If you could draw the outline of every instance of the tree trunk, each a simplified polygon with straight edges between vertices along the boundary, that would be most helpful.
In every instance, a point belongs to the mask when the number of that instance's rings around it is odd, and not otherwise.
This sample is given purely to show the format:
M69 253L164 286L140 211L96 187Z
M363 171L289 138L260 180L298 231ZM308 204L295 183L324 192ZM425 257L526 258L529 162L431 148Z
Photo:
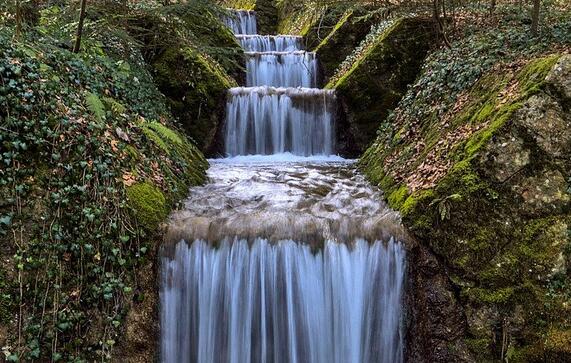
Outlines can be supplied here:
M447 37L445 24L442 19L441 17L440 10L440 1L438 0L433 0L433 14L435 22L437 23L439 36L441 36L443 41L446 46L446 47L451 48L451 45Z
M22 16L21 9L20 0L16 0L15 3L15 16L16 24L15 37L18 41L20 39L22 31Z
M533 35L537 35L538 34L540 9L540 4L541 0L533 0L532 22L531 30Z
M77 31L75 43L73 50L74 53L78 53L80 49L81 44L81 40L82 34L85 15L86 6L87 0L81 0L81 7L78 26Z

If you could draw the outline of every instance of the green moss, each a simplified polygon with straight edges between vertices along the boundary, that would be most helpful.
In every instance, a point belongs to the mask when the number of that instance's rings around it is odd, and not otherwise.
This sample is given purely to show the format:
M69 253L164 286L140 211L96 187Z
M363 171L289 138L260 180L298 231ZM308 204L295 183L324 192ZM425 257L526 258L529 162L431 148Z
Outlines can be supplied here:
M550 70L551 70L560 57L558 53L550 56L537 59L529 63L519 74L517 78L520 84L519 85L522 94L526 97L536 93L540 91L545 83L545 79Z
M477 132L467 141L464 149L467 157L471 157L482 148L501 127L508 121L515 111L522 107L521 103L517 102L501 106L494 114L493 119L489 125L489 126Z
M353 11L347 11L334 27L332 31L328 34L314 50L315 52L319 53L321 49L323 49L336 34L343 26L347 24L348 21L353 13Z
M172 130L166 126L156 121L148 122L145 125L155 131L163 140L167 140L171 143L178 145L183 145L183 140L181 136L176 132Z
M408 189L405 185L401 185L398 189L390 194L387 199L390 207L398 210L404 203L408 195Z
M326 84L344 60L349 57L371 31L371 27L380 20L374 16L364 16L368 13L362 9L351 9L347 10L323 40L322 39L314 50L320 59L321 69Z
M472 300L480 303L499 304L503 304L507 303L511 299L514 294L514 287L505 287L507 288L492 289L474 288L470 288L465 290L465 294Z
M168 98L173 111L181 121L185 130L199 146L203 150L209 147L213 141L215 133L224 110L224 98L228 89L237 86L236 82L214 61L201 54L195 49L188 47L181 49L173 47L164 52L153 64L156 71L156 80L160 88Z
M386 40L402 25L404 19L399 19L391 26L378 37L373 43L353 64L335 83L328 83L324 88L331 89L336 89L344 87L348 82L351 78L351 75L358 71L363 64L373 55L380 52L388 51L382 48L387 46Z
M142 182L126 187L126 194L128 199L129 205L133 212L139 224L149 231L152 231L158 228L159 224L165 220L168 214L168 208L164 194L155 186L149 182Z
M432 24L430 20L419 18L404 18L396 21L374 40L371 45L362 53L340 77L334 76L325 87L331 89L336 89L336 93L350 111L347 115L347 121L351 126L353 145L357 152L362 152L373 141L380 124L396 106L410 83L414 81L419 71L423 60L429 48L432 28ZM331 41L338 38L333 36L327 49L332 53L333 61L337 50ZM391 125L387 125L387 129L391 130ZM340 36L338 40L344 39Z
M409 216L415 212L416 212L416 208L420 203L432 200L435 196L434 190L423 190L421 191L417 191L408 196L404 202L399 210L403 216Z
M147 125L142 125L142 131L145 135L147 137L156 145L167 154L171 154L171 149L170 149L165 141L152 129Z

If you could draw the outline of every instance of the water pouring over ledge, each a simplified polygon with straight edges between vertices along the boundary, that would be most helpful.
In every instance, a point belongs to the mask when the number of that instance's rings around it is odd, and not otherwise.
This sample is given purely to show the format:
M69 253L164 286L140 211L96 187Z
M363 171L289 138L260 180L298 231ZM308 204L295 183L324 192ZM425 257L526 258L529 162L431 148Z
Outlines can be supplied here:
M226 110L225 143L226 153L230 156L256 154L263 154L267 155L288 152L301 156L318 155L332 155L335 150L335 132L332 112L335 108L335 93L329 90L294 88L253 87L255 88L234 88L229 90Z
M377 189L370 186L356 170L353 162L334 156L334 92L303 87L302 73L286 74L280 62L252 63L253 73L267 65L265 83L276 82L275 86L242 87L229 90L226 126L226 149L231 158L211 161L210 184L192 189L185 208L172 215L161 256L161 362L219 362L398 363L403 361L403 336L401 324L401 304L406 263L399 217L385 206ZM299 64L309 64L299 45L280 50L281 45L298 39L258 39L250 43L252 56L283 57L278 52L285 52ZM253 13L240 11L235 18L237 24L229 24L239 33L251 33Z

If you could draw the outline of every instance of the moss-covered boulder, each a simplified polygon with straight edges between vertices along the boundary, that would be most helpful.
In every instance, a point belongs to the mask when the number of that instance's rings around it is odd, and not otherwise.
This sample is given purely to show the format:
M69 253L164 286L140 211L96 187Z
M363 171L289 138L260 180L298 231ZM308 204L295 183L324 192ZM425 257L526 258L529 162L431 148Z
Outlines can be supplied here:
M322 35L318 39L318 29L305 35L307 44L317 53L320 64L320 71L322 75L323 81L326 84L339 66L359 45L370 31L372 26L380 21L379 16L371 15L367 17L367 11L361 8L347 10L325 37ZM313 49L313 42L322 37L321 41Z
M235 78L240 79L244 78L244 64L243 51L230 31L220 20L223 15L222 10L201 1L196 4L176 5L162 9L159 14L142 13L130 20L130 31L144 46L144 59L151 65L155 82L160 90L167 98L172 111L190 137L194 139L201 150L209 154L215 154L221 150L219 134L220 130L220 121L224 118L226 90L237 85Z
M348 67L341 69L339 74L334 76L326 87L335 89L341 106L340 119L341 131L339 143L342 153L352 156L358 155L374 140L380 120L384 119L396 106L406 91L408 85L414 81L418 74L425 56L432 45L433 23L431 19L417 18L404 18L396 21L368 44L351 61Z
M570 354L565 346L571 326L571 298L569 280L571 213L570 179L571 175L571 116L568 96L571 55L555 54L541 57L500 71L490 71L457 98L455 104L443 114L416 119L413 114L399 111L391 120L392 132L380 135L359 163L371 180L385 191L390 205L402 213L404 222L419 240L437 255L457 289L457 294L466 315L467 329L465 341L478 361L510 358L514 362L555 361L567 361Z
M202 150L208 153L215 153L220 150L217 135L221 128L221 122L224 118L226 93L229 88L237 86L236 81L229 77L216 62L191 47L180 48L172 46L155 59L152 64L155 71L155 80L160 90L165 94L174 113L179 119L187 133L194 139Z

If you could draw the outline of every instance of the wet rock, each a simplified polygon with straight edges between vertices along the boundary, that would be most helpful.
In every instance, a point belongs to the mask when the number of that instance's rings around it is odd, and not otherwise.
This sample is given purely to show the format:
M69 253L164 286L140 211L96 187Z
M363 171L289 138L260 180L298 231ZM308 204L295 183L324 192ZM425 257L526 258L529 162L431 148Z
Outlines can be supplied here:
M466 319L462 312L462 308L455 296L454 289L441 265L430 251L421 245L411 249L409 256L409 281L407 301L409 312L407 319L407 335L405 339L407 342L406 361L419 363L426 362L474 362L463 339L466 329Z

